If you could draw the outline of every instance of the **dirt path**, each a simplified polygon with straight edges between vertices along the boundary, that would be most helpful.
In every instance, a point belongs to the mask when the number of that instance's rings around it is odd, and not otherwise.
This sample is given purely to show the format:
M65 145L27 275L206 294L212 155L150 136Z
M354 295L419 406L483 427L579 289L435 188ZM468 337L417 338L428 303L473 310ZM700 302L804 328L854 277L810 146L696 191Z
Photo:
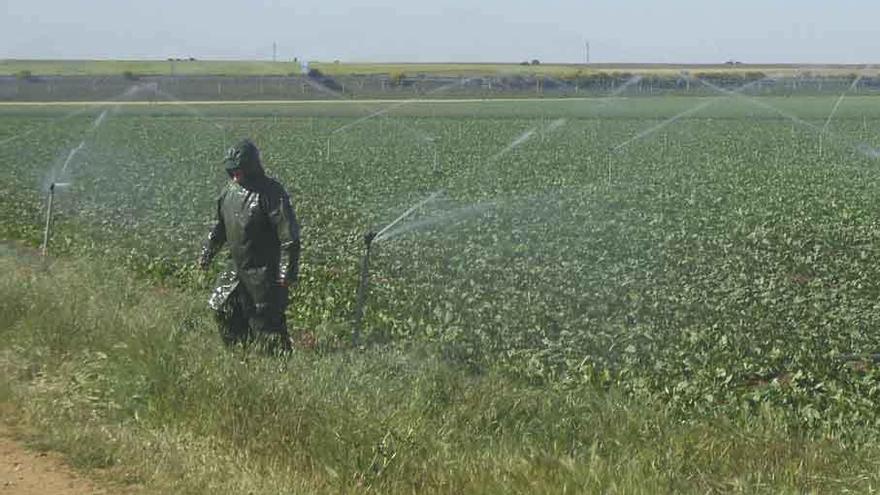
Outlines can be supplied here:
M12 433L0 423L0 495L66 495L109 494L106 490L98 488L91 482L74 473L57 455L30 451L24 448L22 444L12 439Z
M363 99L326 99L304 100L166 100L150 101L146 100L116 101L110 100L78 101L0 101L0 108L9 107L19 107L84 106L89 107L108 106L235 106L272 105L307 106L332 104L337 105L369 105L373 104L388 105L392 107L417 104L451 104L504 102L508 103L531 102L560 102L599 101L608 98L602 95L592 97L545 97L541 98L533 97L511 98L500 97L494 98L461 98ZM628 99L617 95L616 99Z

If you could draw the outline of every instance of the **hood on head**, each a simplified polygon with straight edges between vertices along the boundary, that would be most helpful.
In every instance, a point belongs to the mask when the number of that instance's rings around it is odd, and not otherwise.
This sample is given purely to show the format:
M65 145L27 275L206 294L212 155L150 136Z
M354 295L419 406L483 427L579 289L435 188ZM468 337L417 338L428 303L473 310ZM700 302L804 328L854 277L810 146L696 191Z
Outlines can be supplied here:
M224 162L225 169L231 176L233 170L240 169L244 174L245 178L255 178L264 175L264 171L261 162L259 151L255 144L249 139L243 139L230 148L227 152Z

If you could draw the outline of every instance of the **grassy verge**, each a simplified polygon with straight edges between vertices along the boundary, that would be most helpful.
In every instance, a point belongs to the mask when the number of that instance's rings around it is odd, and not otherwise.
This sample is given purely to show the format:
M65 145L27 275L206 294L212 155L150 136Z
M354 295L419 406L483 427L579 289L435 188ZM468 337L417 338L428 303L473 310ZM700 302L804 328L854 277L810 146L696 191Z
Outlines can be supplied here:
M5 420L25 424L38 432L32 441L65 453L76 466L163 493L314 493L335 492L425 493L742 492L867 491L879 482L880 449L872 444L813 438L785 429L777 411L764 409L746 417L675 417L654 400L624 397L607 390L521 383L492 371L475 376L437 358L429 349L323 353L304 351L284 360L225 350L219 345L201 296L149 286L94 260L57 261L45 266L29 255L6 250L0 260L0 371L0 400L16 405Z

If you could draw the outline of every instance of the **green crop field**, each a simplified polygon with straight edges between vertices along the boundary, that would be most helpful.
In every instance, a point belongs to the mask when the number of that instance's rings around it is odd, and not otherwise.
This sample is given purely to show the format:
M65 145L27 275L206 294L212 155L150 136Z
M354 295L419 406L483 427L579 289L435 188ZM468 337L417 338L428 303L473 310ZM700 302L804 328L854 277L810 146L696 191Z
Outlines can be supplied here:
M880 434L880 378L870 355L880 353L880 98L754 98L730 95L711 98L576 99L555 101L190 105L0 106L0 157L4 170L0 237L38 246L44 222L46 191L51 182L70 183L57 189L51 254L124 269L134 278L182 291L198 302L184 309L185 317L205 320L208 310L200 307L212 280L192 266L211 221L215 197L225 180L219 165L224 149L238 137L250 135L260 146L269 171L289 187L303 228L304 252L301 282L289 312L297 339L314 339L313 365L331 374L335 361L349 354L363 233L380 230L414 205L422 204L372 244L371 283L365 320L365 351L386 364L383 352L418 352L472 378L489 375L533 388L535 396L591 391L663 408L669 424L700 425L707 417L757 424L763 421L806 442L823 439L839 446L863 445ZM831 470L826 479L806 473L771 480L749 478L744 485L755 490L836 490L858 486L859 474ZM354 488L379 478L374 463L345 457L320 460L343 480L325 486ZM676 471L664 480L669 491L729 490L737 486L730 473L714 472L720 485L704 479L701 474ZM376 485L390 490L518 486L412 479L416 467L401 468L402 484ZM590 460L590 444L565 452L575 466ZM600 491L622 488L605 481L578 479L575 485ZM569 474L544 479L541 491L558 492ZM0 348L17 359L37 351L11 345ZM253 408L270 407L275 393L271 384ZM394 369L404 374L419 371L411 362ZM371 374L369 364L358 361L359 373ZM378 478L363 478L364 462ZM199 340L216 338L204 327ZM400 453L408 446L397 431Z
M331 76L364 75L403 73L409 75L461 76L524 75L538 74L553 77L572 75L578 72L622 72L644 75L674 75L683 70L736 74L758 71L779 76L793 76L807 74L826 76L836 76L853 74L876 75L879 71L871 66L855 65L805 65L783 64L746 65L704 64L626 64L604 63L596 64L546 63L538 65L507 63L365 63L312 61L309 66ZM127 71L142 76L168 75L189 76L217 75L230 76L284 76L300 73L300 63L291 61L244 60L40 60L0 59L0 75L15 75L27 71L36 76L118 76Z

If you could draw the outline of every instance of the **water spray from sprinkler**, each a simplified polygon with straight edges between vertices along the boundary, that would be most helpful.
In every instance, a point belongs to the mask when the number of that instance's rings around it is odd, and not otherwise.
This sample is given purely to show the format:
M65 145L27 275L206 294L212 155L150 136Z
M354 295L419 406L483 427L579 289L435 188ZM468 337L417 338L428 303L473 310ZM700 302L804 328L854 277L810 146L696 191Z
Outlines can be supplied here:
M605 97L606 99L611 98L618 96L624 92L630 87L635 84L639 83L642 79L642 75L635 75L629 79Z
M79 143L80 144L71 150L63 164L61 171L62 173L66 172L69 165L75 156L85 145L85 139Z
M536 126L529 129L524 132L516 138L504 148L498 152L489 159L490 163L495 161L519 147L528 141L539 131L544 135L552 132L556 130L567 123L567 119L563 118L560 118L548 123L542 131L541 126Z
M347 130L364 122L383 115L394 110L409 104L416 103L423 101L424 97L417 99L408 99L391 105L371 113L352 122L344 125L332 131L332 134L336 134ZM463 83L460 82L457 82L448 84L427 92L425 96L430 96L447 90ZM470 78L462 80L469 82Z
M824 128L807 121L799 117L758 99L744 95L739 91L731 91L720 87L707 81L701 79L698 81L709 88L726 95L739 97L752 104L758 107L775 113L806 129L816 132L820 137L824 133L833 138L839 141L843 141L847 146L868 158L876 158L880 156L880 152L868 144L851 139L846 136L829 132Z
M414 205L393 221L380 230L374 237L376 240L380 241L384 239L383 236L399 223L410 216L418 209L437 198L444 190L437 190L425 199Z
M844 92L840 94L826 120L818 137L819 143L819 154L822 155L823 151L823 135L827 132L832 120L836 114L847 95L856 88L863 77L865 72L872 66L865 66L864 70L855 78L850 85Z
M703 102L696 106L683 111L653 126L638 133L638 134L614 147L611 151L616 152L628 146L634 142L646 137L684 118L700 111L717 102L719 99L710 99ZM736 96L764 80L760 79L744 85L734 90L725 90L718 88L727 96ZM706 82L701 79L697 79L705 84L711 84Z
M108 111L108 109L104 109L95 120L92 125L92 129L95 129L99 127L103 122L107 115Z
M52 119L47 123L41 126L36 127L15 135L0 140L0 145L20 139L34 133L43 128L54 125L78 116L82 114L90 111L97 107L103 106L114 102L118 103L140 91L141 85L137 85L127 89L122 93L106 101L93 104L89 104L59 117ZM106 115L105 109L92 125L93 129L99 127Z
M353 319L353 329L352 340L354 348L361 346L361 338L363 326L363 319L369 285L369 263L373 241L381 240L383 235L400 222L408 217L421 207L434 199L444 191L438 190L425 199L416 204L407 210L401 215L378 232L370 231L364 234L365 251L361 261L360 274L360 278L357 292L355 309Z

